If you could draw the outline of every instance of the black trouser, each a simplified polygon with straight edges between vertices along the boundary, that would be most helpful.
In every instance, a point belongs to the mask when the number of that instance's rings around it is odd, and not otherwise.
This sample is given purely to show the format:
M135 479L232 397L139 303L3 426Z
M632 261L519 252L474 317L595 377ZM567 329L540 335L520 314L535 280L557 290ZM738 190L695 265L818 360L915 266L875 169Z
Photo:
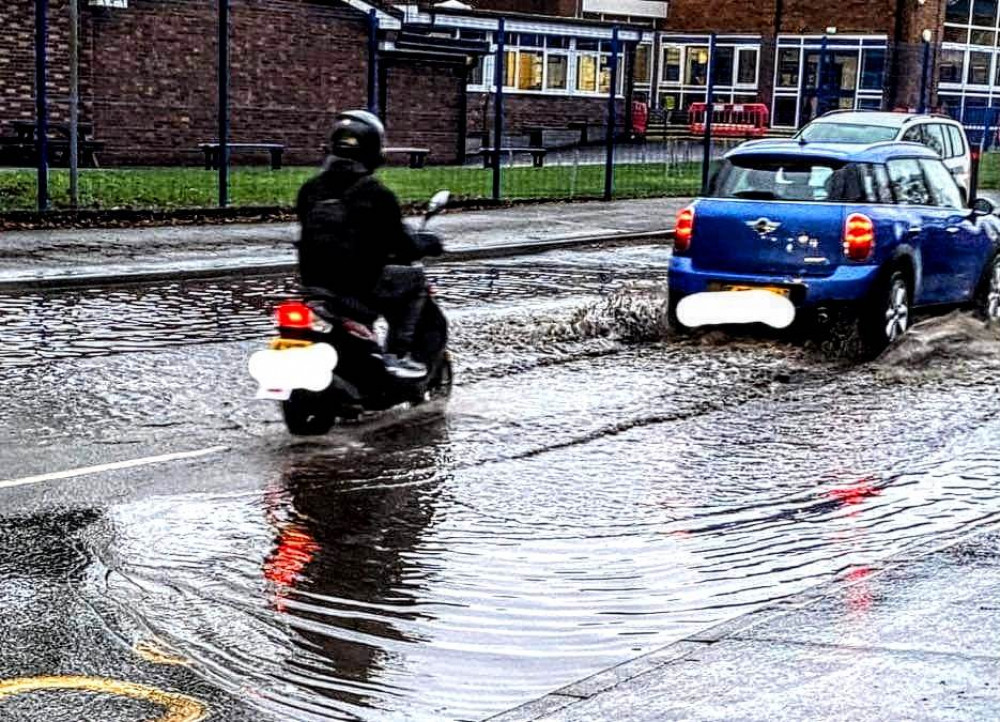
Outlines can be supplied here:
M373 293L376 309L385 317L389 327L387 351L400 356L408 355L412 350L416 329L422 313L424 303L427 297L427 283L423 268L410 266L389 265L385 267Z

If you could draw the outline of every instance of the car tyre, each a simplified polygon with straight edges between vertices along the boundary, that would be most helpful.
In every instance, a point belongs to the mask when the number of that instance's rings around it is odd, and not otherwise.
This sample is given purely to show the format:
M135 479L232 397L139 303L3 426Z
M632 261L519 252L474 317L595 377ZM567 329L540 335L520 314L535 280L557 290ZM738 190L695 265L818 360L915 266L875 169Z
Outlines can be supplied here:
M861 310L860 327L865 353L873 358L904 335L910 327L912 307L910 286L905 273L901 270L896 269L887 274L876 286L868 302Z
M986 266L975 299L975 310L978 316L988 323L1000 323L1000 252L992 257L991 261Z
M678 305L685 296L685 294L668 290L668 323L670 328L675 335L688 335L692 333L693 329L682 324L679 320L677 314Z

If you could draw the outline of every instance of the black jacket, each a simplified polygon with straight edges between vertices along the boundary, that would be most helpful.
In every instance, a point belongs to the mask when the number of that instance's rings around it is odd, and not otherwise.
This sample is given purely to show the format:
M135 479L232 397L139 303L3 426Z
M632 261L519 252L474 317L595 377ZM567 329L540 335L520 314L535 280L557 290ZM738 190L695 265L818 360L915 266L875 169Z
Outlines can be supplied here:
M322 173L305 183L298 194L297 212L302 228L302 235L298 247L301 280L304 286L319 286L337 295L367 299L387 264L408 264L420 258L421 254L413 237L403 222L401 210L395 195L362 166L354 161L332 158Z

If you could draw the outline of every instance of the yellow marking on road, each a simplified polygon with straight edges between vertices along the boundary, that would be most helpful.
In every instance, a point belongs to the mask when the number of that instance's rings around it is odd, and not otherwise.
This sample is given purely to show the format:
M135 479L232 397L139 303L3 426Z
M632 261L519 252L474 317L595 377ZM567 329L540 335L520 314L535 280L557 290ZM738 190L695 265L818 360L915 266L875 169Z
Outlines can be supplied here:
M13 679L0 681L0 703L14 695L46 690L61 690L86 691L110 695L154 703L165 709L165 714L148 722L199 722L207 717L207 706L198 700L181 694L166 692L149 686L112 679L78 676L42 676L38 677Z
M190 660L172 652L164 645L157 640L141 640L134 645L133 650L138 656L145 660L155 664L176 665L190 665Z

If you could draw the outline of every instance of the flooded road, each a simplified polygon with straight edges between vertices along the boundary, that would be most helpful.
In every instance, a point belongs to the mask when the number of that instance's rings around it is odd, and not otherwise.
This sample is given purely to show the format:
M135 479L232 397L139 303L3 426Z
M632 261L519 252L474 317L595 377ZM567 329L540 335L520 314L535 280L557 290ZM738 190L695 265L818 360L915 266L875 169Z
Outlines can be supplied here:
M235 288L205 285L0 299L0 309L28 309L41 324L3 316L4 332L19 343L4 347L0 379L11 400L0 413L13 438L0 447L9 477L216 444L229 448L201 459L133 470L118 469L44 486L6 489L0 520L25 530L0 566L0 601L21 618L57 619L36 602L64 594L90 611L119 650L151 644L221 693L219 710L236 699L277 720L479 720L592 673L840 574L862 578L883 559L918 542L968 531L1000 518L1000 336L961 314L929 321L878 363L859 365L825 358L802 344L711 334L681 341L664 333L661 248L613 252L574 253L434 270L454 324L458 387L446 412L399 415L308 442L287 437L272 406L255 404L241 365L268 334L267 299L289 289L282 279L255 279ZM40 667L101 667L98 644ZM4 677L31 667L9 644L0 657ZM133 333L123 342L100 328L102 316L127 321ZM31 528L54 518L62 544ZM167 342L152 331L171 318L178 334ZM56 309L78 309L64 335ZM186 323L181 314L198 307L214 309Z

